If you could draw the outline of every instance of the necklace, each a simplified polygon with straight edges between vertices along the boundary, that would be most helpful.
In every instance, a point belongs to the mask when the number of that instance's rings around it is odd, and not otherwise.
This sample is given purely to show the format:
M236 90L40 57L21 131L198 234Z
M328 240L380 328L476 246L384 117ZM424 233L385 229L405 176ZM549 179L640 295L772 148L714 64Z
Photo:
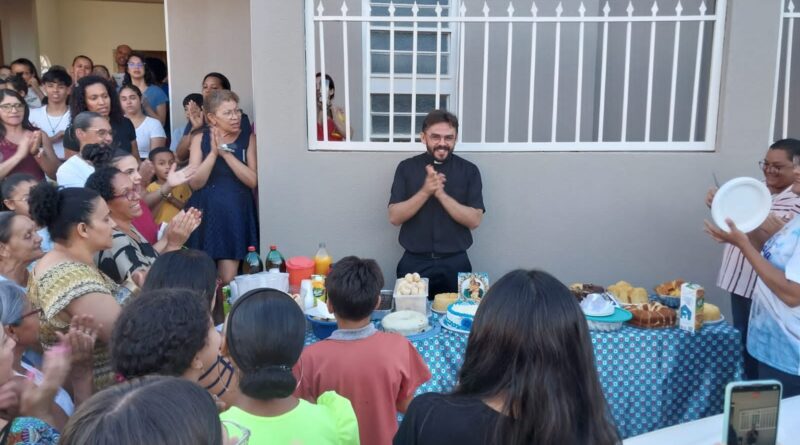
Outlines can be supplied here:
M50 121L50 117L47 113L47 111L45 108L45 116L49 125L51 129L51 133L53 133L49 135L52 136L56 134L56 128L58 128L64 117L67 113L66 111L61 115L55 125L54 126L51 120Z

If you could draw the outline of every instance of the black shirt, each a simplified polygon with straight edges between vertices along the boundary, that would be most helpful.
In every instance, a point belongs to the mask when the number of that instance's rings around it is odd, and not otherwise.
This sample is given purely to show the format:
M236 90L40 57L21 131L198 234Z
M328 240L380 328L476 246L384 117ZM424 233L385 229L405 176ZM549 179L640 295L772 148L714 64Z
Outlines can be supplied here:
M417 397L412 401L396 434L393 441L393 445L438 445L443 444L474 445L484 445L494 443L493 436L497 422L502 418L501 414L486 405L479 399L473 397L446 395L435 393L426 393Z
M420 190L427 176L426 165L434 165L435 169L446 176L445 192L461 204L485 211L482 195L482 184L479 169L472 163L451 153L443 164L434 164L434 158L426 152L401 162L396 169L389 204L393 204L405 201L410 198ZM470 229L460 224L453 219L435 197L431 196L414 216L401 225L399 237L400 245L412 253L429 253L450 254L466 251L473 242Z
M121 149L128 152L132 152L132 144L136 139L135 128L132 123L128 118L123 117L121 121L111 122L111 126L113 133L112 147ZM74 127L70 125L65 132L63 143L65 149L78 152L80 144L76 136Z

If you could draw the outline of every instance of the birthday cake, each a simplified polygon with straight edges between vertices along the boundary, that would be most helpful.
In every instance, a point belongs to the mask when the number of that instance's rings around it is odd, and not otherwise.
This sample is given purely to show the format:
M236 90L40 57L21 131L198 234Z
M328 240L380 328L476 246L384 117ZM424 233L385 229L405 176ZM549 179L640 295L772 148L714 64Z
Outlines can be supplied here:
M447 308L447 312L442 322L443 326L452 330L461 331L469 331L473 323L476 312L478 308L478 304L471 302L460 303L452 304Z
M382 319L381 324L384 331L391 333L397 333L405 336L409 336L422 333L428 330L430 326L428 318L416 311L403 310L388 314Z

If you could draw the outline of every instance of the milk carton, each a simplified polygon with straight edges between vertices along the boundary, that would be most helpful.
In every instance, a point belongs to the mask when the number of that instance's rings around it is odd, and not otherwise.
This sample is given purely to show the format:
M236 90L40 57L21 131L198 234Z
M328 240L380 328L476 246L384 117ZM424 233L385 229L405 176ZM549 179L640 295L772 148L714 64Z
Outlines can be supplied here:
M704 289L698 284L688 282L681 285L681 292L679 312L679 325L680 329L690 332L696 332L702 327L703 321L704 293Z

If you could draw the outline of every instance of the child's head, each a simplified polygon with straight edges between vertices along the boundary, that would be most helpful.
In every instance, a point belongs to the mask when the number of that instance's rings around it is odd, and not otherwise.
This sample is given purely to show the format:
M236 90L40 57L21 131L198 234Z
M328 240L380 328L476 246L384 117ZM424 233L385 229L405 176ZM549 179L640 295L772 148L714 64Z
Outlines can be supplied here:
M298 304L287 294L275 289L264 288L251 291L238 298L232 307L225 325L225 338L223 346L223 353L231 358L239 372L239 386L243 394L249 397L260 400L278 399L290 396L296 390L297 382L292 372L292 368L298 361L304 345L305 327L305 318Z
M2 194L3 206L7 209L12 211L17 214L30 217L28 198L30 193L31 188L35 186L38 182L33 176L25 173L14 173L5 178L0 185L0 193Z
M370 316L379 303L380 292L384 284L383 275L377 263L371 259L363 259L353 256L348 256L336 262L326 280L326 288L329 305L338 318L351 321L362 320Z
M159 147L149 151L148 158L154 166L156 178L160 181L165 181L170 170L175 161L174 153L167 147Z
M182 103L187 121L189 118L189 109L188 107L190 102L194 102L198 107L202 108L203 104L203 96L198 93L190 93L183 99Z

